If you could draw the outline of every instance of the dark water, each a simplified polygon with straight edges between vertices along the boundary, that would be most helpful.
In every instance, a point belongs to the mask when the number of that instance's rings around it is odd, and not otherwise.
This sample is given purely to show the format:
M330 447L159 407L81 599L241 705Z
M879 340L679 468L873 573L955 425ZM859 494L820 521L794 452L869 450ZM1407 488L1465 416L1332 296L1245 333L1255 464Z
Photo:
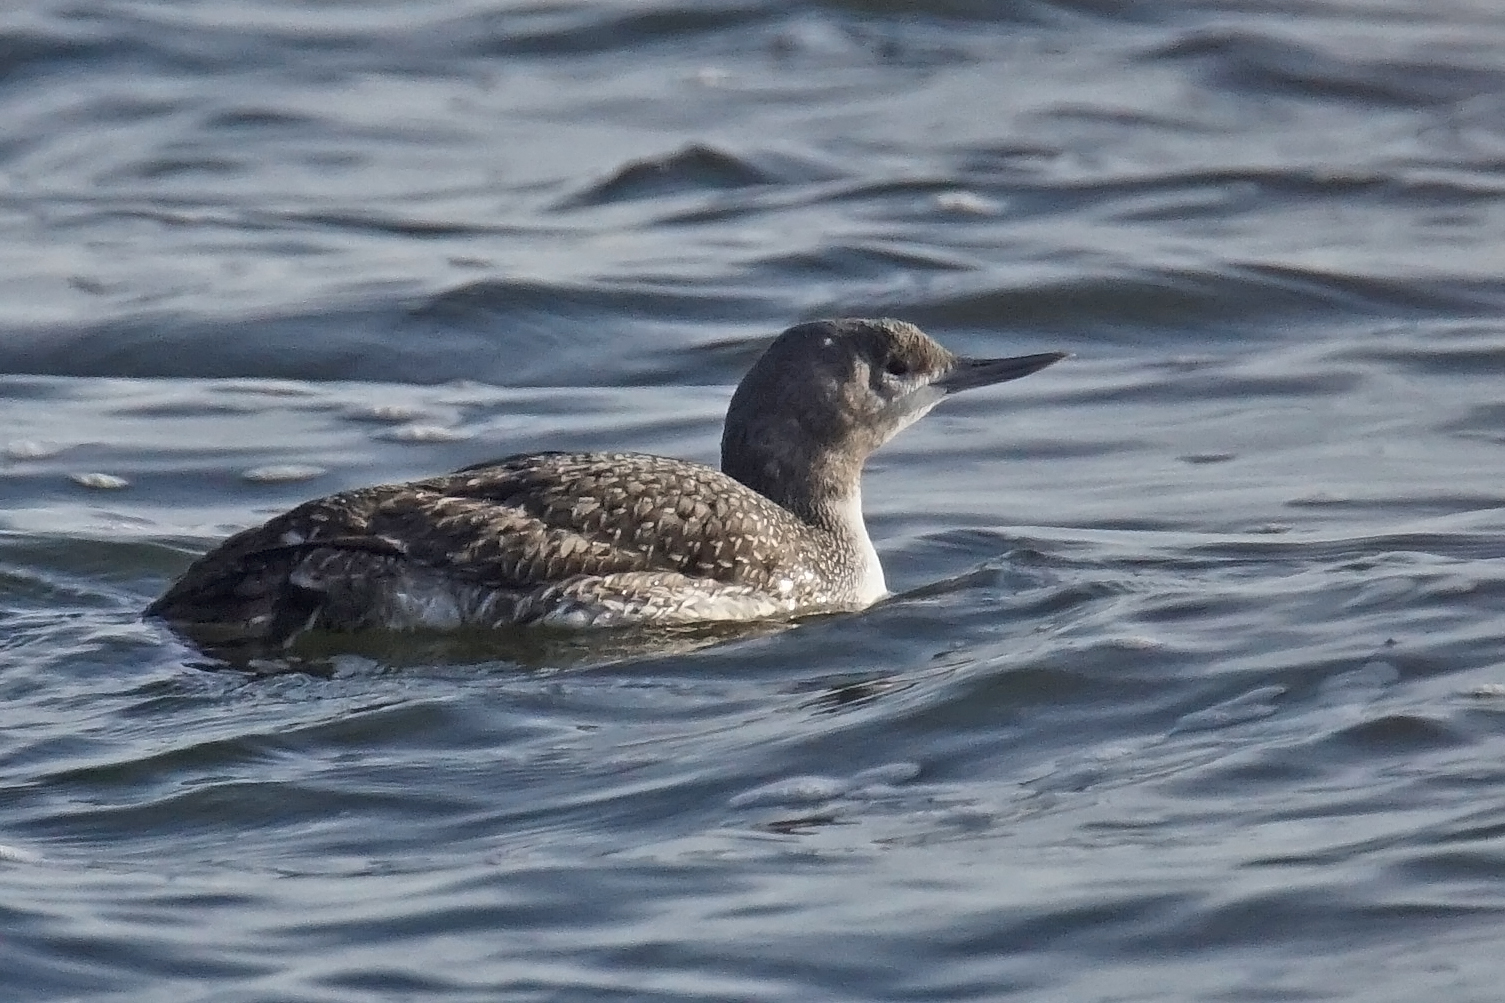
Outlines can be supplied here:
M1085 2L573 3L31 0L0 22L0 942L4 999L117 1001L630 1000L1491 1001L1505 976L1505 283L1505 13L1485 2ZM770 335L798 319L842 314L903 316L968 353L1077 352L1070 364L949 404L874 458L864 495L896 598L867 612L682 654L548 653L520 662L477 645L377 642L280 676L227 671L137 615L168 580L220 536L311 495L535 448L633 448L712 460L728 389Z

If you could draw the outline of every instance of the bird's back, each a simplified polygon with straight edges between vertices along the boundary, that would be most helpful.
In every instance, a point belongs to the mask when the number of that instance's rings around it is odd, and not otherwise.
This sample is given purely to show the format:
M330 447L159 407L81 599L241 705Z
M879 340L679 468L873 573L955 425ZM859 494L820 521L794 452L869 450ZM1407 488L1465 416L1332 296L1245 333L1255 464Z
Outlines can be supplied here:
M305 503L259 526L237 534L197 561L147 612L173 622L214 626L229 636L280 641L307 627L355 628L517 623L549 618L592 622L716 619L718 609L737 619L841 604L818 571L830 556L831 535L705 464L643 454L542 453L516 456L424 480L356 489Z

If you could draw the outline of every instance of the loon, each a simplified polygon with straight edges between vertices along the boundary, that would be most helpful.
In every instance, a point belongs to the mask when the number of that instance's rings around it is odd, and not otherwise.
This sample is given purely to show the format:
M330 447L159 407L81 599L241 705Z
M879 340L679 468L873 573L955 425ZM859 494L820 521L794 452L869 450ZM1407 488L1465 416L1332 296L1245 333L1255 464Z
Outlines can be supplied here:
M1058 352L994 359L959 358L911 324L889 319L838 319L802 323L778 335L741 381L730 400L721 443L721 468L647 454L543 452L510 456L422 480L353 489L310 501L233 536L197 560L145 612L184 629L208 628L224 638L286 645L304 630L447 629L541 623L576 628L763 619L864 608L888 594L884 573L862 518L860 480L867 456L951 393L1020 378L1068 357Z

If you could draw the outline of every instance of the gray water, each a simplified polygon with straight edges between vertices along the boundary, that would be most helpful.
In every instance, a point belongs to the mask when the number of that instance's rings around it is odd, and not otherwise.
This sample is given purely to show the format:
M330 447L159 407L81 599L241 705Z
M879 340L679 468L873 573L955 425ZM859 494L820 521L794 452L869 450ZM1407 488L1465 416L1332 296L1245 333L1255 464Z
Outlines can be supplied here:
M0 997L24 1001L963 1000L1096 1001L1499 1000L1505 891L1505 13L1486 1L1050 2L598 3L24 0L0 14L0 940ZM729 389L771 335L799 319L898 315L968 354L1077 353L1038 376L953 400L874 457L864 488L869 521L897 596L866 612L692 650L631 651L590 640L521 651L478 639L372 638L288 664L228 667L138 615L171 578L223 536L310 496L541 448L635 449L713 460Z

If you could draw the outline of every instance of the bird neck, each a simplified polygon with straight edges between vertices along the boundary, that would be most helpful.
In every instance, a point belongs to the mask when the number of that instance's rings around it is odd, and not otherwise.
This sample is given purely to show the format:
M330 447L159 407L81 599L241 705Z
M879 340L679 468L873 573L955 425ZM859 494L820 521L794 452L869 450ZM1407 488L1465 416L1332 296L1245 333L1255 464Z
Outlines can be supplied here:
M729 425L723 435L721 465L722 471L749 488L784 507L809 525L843 536L853 531L851 513L856 512L856 529L861 530L860 503L860 478L863 457L853 456L849 451L813 444L795 428L783 428L768 423L756 428Z
M792 437L747 434L730 427L723 438L722 471L747 487L773 501L828 538L830 551L850 563L853 576L851 584L855 600L865 605L887 594L883 570L863 519L860 477L863 458L851 451L789 447Z

